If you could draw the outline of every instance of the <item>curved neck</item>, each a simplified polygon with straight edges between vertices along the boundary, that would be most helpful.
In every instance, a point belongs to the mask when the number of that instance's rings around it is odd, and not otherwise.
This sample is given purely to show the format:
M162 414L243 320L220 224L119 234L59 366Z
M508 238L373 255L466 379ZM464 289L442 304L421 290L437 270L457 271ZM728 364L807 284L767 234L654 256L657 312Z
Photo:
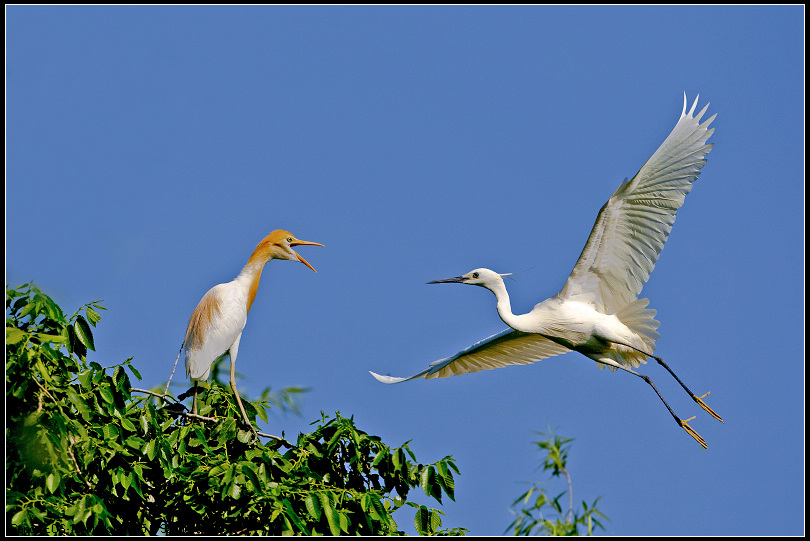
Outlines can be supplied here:
M514 329L529 332L523 323L524 316L520 315L516 315L512 313L509 296L503 281L499 281L498 283L486 286L496 297L498 313L502 321Z
M272 257L265 257L254 252L254 253L243 268L239 275L237 276L236 281L242 282L247 287L247 299L246 312L249 312L256 295L261 277L262 271L265 265Z

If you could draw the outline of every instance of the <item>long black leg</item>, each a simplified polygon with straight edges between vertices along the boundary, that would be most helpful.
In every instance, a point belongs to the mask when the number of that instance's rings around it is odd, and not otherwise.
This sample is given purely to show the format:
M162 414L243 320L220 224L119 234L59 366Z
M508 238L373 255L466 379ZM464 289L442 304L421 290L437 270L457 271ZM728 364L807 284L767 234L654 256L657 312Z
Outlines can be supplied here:
M653 355L650 356L653 358L671 374L681 386L692 398L696 402L706 411L716 419L723 423L723 419L704 403L702 399L710 394L709 392L699 397L690 390L660 357Z
M690 396L694 401L700 405L703 409L720 422L724 422L722 418L707 405L701 400L711 393L708 392L699 397L690 390L680 379L668 365L664 362L662 358L644 351L631 345L617 342L613 342L635 350L649 357L654 359L670 373L679 384Z
M651 380L648 376L637 373L628 368L617 363L614 365L608 364L608 366L613 366L621 369L640 378L650 385L675 420L678 425L686 430L688 434L694 438L703 448L708 449L707 445L704 439L693 429L687 423L695 418L695 416L685 420L681 420L673 411Z

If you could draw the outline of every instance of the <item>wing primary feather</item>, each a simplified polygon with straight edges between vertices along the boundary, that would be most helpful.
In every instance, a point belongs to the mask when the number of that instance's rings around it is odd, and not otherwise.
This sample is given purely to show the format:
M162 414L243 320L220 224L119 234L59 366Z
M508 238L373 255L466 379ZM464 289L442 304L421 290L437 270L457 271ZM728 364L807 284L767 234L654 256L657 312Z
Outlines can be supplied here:
M615 313L637 298L652 271L672 228L677 212L706 162L705 157L714 145L706 142L715 130L707 128L716 115L701 124L700 120L708 109L708 104L694 117L699 95L686 113L688 102L684 93L684 104L681 116L670 134L631 180L625 179L599 212L591 233L571 274L558 296L563 299L575 297L594 304L605 313Z
M401 377L385 376L370 372L378 381L389 384L412 380L422 377L429 379L460 375L511 365L529 364L542 359L567 352L569 349L541 335L517 331L510 328L480 341L450 357L432 362L428 368L409 377Z

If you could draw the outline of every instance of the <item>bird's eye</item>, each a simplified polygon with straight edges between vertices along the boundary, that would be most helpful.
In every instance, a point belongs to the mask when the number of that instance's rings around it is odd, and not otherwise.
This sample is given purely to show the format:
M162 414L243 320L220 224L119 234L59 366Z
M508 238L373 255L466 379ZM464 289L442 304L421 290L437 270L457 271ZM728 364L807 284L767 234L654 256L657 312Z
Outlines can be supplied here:
M292 243L294 239L290 236L291 237L287 237L287 239L286 239L288 243Z
M479 278L479 274L478 272L474 272L473 274L472 272L472 278L476 279Z

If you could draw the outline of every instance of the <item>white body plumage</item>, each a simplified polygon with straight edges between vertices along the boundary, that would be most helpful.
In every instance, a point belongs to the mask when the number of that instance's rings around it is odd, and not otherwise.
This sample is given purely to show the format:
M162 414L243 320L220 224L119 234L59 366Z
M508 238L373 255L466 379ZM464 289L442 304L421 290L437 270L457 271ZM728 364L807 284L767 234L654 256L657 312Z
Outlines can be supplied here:
M433 362L427 369L407 378L384 376L371 372L375 378L385 383L396 383L421 377L437 378L518 364L527 364L572 350L583 354L596 361L600 368L622 369L642 378L653 387L676 421L705 447L705 441L674 414L650 380L632 370L651 357L668 370L699 405L716 418L722 420L683 384L661 358L653 355L658 334L654 310L646 308L649 301L638 296L652 271L671 230L676 214L706 161L705 157L714 145L705 143L714 130L707 128L716 115L701 124L700 120L709 105L694 116L697 98L687 114L686 95L680 119L668 137L631 180L625 179L601 209L586 244L565 285L557 295L538 304L528 314L516 315L512 313L508 294L501 275L488 269L476 269L462 276L428 283L463 283L487 288L496 295L498 315L511 328L479 342L453 356Z
M234 359L237 355L239 341L247 320L247 305L249 286L241 276L230 282L214 286L203 297L199 305L200 322L196 326L189 325L186 339L185 356L187 375L193 380L207 380L211 367L216 360L230 354Z
M299 240L287 231L275 230L260 242L238 276L233 281L213 286L203 297L190 317L184 342L186 371L195 386L193 412L197 413L197 382L203 381L209 377L211 368L215 361L226 356L231 356L231 376L230 383L245 422L252 427L235 386L235 363L243 330L247 321L247 315L255 298L263 268L270 259L280 259L300 262L315 271L313 267L291 247L302 245L324 246L318 243Z

